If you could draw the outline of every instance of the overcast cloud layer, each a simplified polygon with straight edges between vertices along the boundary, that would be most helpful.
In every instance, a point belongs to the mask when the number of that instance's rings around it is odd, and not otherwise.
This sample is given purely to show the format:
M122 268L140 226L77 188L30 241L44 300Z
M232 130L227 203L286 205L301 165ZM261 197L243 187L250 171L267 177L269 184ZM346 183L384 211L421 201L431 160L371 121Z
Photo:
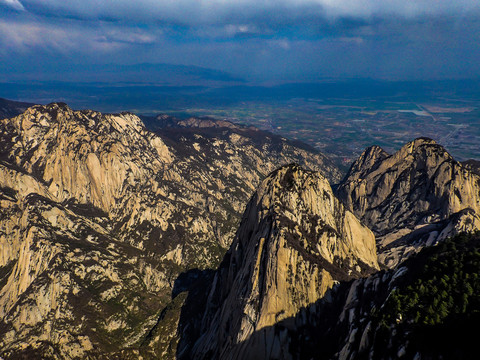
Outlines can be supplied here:
M268 81L305 81L332 78L429 79L475 77L480 76L480 2L471 0L299 0L295 1L245 0L230 1L224 0L198 1L191 0L129 1L0 0L0 81L59 79L57 74L64 74L62 80L77 80L71 75L81 73L86 66L107 64L130 65L145 63L166 63L198 66L222 70L255 82Z

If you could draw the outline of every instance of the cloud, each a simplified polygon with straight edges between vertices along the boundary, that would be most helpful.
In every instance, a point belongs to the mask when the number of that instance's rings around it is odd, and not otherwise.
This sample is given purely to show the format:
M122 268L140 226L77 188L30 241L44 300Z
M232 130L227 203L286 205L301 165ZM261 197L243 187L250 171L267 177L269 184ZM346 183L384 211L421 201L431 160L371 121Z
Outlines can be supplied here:
M8 6L7 11L0 11L0 62L13 73L31 67L32 58L48 67L50 63L74 68L79 64L108 64L168 63L200 66L217 69L252 79L284 79L288 81L348 76L395 77L451 77L480 75L480 49L476 40L480 37L480 2L476 0L239 0L164 0L114 1L86 0L80 1L46 0L0 0L1 10Z
M0 4L3 3L12 8L18 11L25 11L25 9L21 2L18 0L0 0Z
M65 16L86 19L108 19L114 21L129 21L168 22L190 26L232 23L246 23L270 17L272 22L287 23L293 18L306 17L366 17L390 15L408 17L445 14L463 14L480 9L479 0L360 0L238 0L234 1L220 0L141 0L137 1L125 0L110 1L90 0L75 1L53 0L23 0L26 7L30 11L40 14L60 17ZM18 0L2 0L8 3L21 5Z
M324 7L328 14L335 16L342 16L363 17L393 15L407 17L409 17L457 13L464 13L475 9L479 10L479 3L475 0L458 0L454 1L446 0L366 0L362 1L354 0L312 0L312 2Z
M285 39L275 39L277 40L272 40L268 42L269 45L275 47L277 47L284 50L290 50L291 46L289 41Z
M127 27L101 23L94 26L86 26L82 23L74 22L51 23L32 20L23 21L5 20L0 19L0 53L6 54L19 53L20 55L35 52L41 50L65 55L82 53L89 54L96 52L102 53L116 51L129 46L152 44L156 41L161 31L153 33L134 27Z
M0 36L2 40L0 42L4 51L8 51L12 49L23 51L39 46L42 47L54 47L58 49L65 49L69 42L68 40L69 34L63 30L56 27L48 26L40 26L37 24L23 23L15 23L0 21Z
M286 0L238 0L234 1L220 0L141 0L137 1L123 0L110 1L92 0L73 1L55 0L13 0L0 0L1 2L24 9L36 23L46 23L69 22L75 26L80 22L86 27L97 26L98 22L109 23L113 26L131 28L141 24L141 28L151 31L160 31L183 40L198 38L205 39L246 38L258 37L281 38L291 37L316 39L320 37L355 38L363 38L366 34L359 34L377 23L395 21L421 21L426 18L439 17L453 17L460 20L465 17L480 17L480 2L476 0ZM156 38L143 34L136 35L131 33L123 41L135 43L153 43ZM104 41L120 39L121 35L102 34Z
M25 8L36 22L54 24L60 21L76 27L81 22L86 29L101 22L107 27L116 27L115 32L99 34L98 39L107 42L116 41L130 43L154 44L156 38L146 32L161 32L180 41L218 41L222 39L236 39L265 38L274 39L297 38L314 40L320 38L355 39L356 43L369 36L376 36L372 29L379 23L388 23L393 21L414 22L437 17L452 17L459 21L465 17L476 17L480 20L480 2L476 0L283 0L238 0L234 1L220 0L141 0L137 1L123 0L110 1L92 0L73 1L55 0L22 0ZM117 28L123 27L127 29L139 27L145 31L136 33L129 30L125 34ZM19 4L18 0L0 0Z
M349 43L354 43L359 45L363 43L364 43L364 39L361 37L341 37L340 36L339 41Z
M114 29L108 30L96 38L100 42L116 43L137 44L153 44L156 40L156 36L152 34L146 33L140 30L136 29L129 29L118 28Z

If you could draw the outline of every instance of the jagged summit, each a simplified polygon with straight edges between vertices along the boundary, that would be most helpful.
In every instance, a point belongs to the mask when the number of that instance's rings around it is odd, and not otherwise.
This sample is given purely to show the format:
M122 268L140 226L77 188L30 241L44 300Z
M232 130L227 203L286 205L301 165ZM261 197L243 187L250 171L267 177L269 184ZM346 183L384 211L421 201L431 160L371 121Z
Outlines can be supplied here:
M60 108L68 111L69 110L71 111L72 109L64 102L53 102L46 105L37 105L35 106L43 107L48 109L49 108Z
M247 129L255 131L261 131L253 126L245 126L226 120L217 119L210 117L199 117L179 118L165 114L161 114L156 116L141 116L147 127L154 131L161 129L168 128L202 129L228 129L243 130Z
M360 276L371 268L377 268L376 260L372 254L375 250L367 240L370 234L335 197L326 178L318 172L305 169L297 164L293 163L279 168L271 173L260 185L250 201L239 229L271 219L282 227L282 231L295 236L286 236L286 243L293 247L298 247L295 237L302 240L301 247L306 251L301 254L309 258L308 253L317 254L341 268L341 263L335 263L338 256L349 256L363 258L365 269L351 265L352 269L345 272L347 277L353 274ZM242 237L238 231L237 236L238 241L252 240L249 236ZM337 243L328 245L324 242L333 240ZM361 240L354 239L358 235L366 237ZM253 222L249 222L253 215L258 219ZM343 241L347 241L347 246L343 246Z
M177 353L179 358L212 359L233 359L300 358L323 357L312 336L319 335L333 358L355 358L354 346L361 351L368 347L370 324L362 322L372 309L368 299L359 303L361 291L384 291L383 286L402 274L402 267L395 272L377 274L366 280L360 279L350 283L344 281L368 275L378 269L373 235L335 198L327 182L317 172L307 171L291 163L273 172L262 182L248 205L234 241L212 282L201 321L190 321L183 327L186 342L181 342ZM350 208L377 232L379 260L391 268L423 247L433 245L462 231L468 232L480 228L479 206L480 180L478 176L452 158L444 148L431 139L419 138L407 144L391 156L377 146L369 147L354 164L339 189L339 194ZM336 308L335 300L343 297L346 305L335 315L322 313ZM333 337L329 332L339 321L341 325L333 331L345 332L342 339ZM339 280L344 283L325 296L326 290ZM303 341L313 348L305 351L298 348ZM297 336L299 329L303 334L291 341L290 335ZM358 321L362 330L357 334Z
M461 230L466 231L475 229L480 211L480 176L458 162L440 145L428 138L420 138L408 143L391 156L387 154L377 147L368 148L352 166L348 174L337 190L337 195L360 220L377 234L379 243L379 253L382 253L383 260L394 266L403 255L395 254L397 250L404 254L418 251L426 243L432 244ZM414 240L415 246L411 242L413 238L408 234L415 230L417 235L420 227L425 227L422 231L424 241ZM469 207L473 212L463 216L460 222L453 215ZM437 224L431 228L433 232L428 232L426 225ZM465 216L470 217L469 221L465 221ZM438 228L438 224L446 226Z
M438 144L435 140L425 137L421 137L409 142L403 146L394 154L392 156L397 159L402 159L408 157L409 155L419 159L422 157L426 157L430 156L435 155L441 158L450 159L454 159L446 150L442 145Z
M19 115L25 117L25 114L31 115L31 121L39 120L38 121L44 120L42 124L45 126L45 121L50 121L57 122L68 121L84 125L90 128L95 128L101 125L106 125L101 122L106 122L116 130L119 131L125 130L129 128L136 131L141 131L146 129L139 117L129 112L125 112L114 114L102 113L92 110L74 110L65 103L61 102L55 102L45 105L35 105L28 108L24 114Z
M407 143L393 155L388 154L386 151L379 146L375 145L366 148L359 157L351 166L344 180L344 182L352 176L360 177L374 171L379 163L391 156L395 156L399 160L406 157L410 154L419 153L424 146L440 146L439 150L444 149L433 140L426 137L421 137Z
M413 140L415 142L423 142L421 141L428 143L436 143L436 141L428 137L420 136L422 137L419 137Z
M368 148L353 165L349 173L340 186L337 192L340 199L344 201L348 208L353 210L356 215L376 232L381 233L399 227L412 227L422 222L429 222L434 218L440 220L468 207L476 210L480 209L480 196L476 190L475 182L478 177L456 161L443 147L432 140L425 138L420 138L408 143L394 154L389 156L377 148Z
M271 173L261 184L249 203L234 241L215 277L207 304L213 304L207 310L203 319L201 337L193 350L193 358L211 358L234 359L240 356L244 358L269 358L272 354L269 345L277 341L278 334L270 333L267 328L281 320L297 314L301 308L313 303L323 296L335 281L356 278L370 274L378 269L373 234L356 219L353 214L346 210L334 196L327 180L319 172L308 171L295 164L290 164ZM245 342L252 334L266 328L263 340L266 344L249 344Z
M22 114L14 118L2 120L0 124L0 136L3 140L0 149L0 157L11 164L16 164L45 184L49 184L48 191L57 201L64 201L74 197L82 203L91 203L109 212L113 210L117 199L121 198L125 183L136 181L147 176L147 169L161 169L174 160L174 156L161 139L148 131L137 116L130 114L104 114L89 110L83 111L74 111L64 103L54 103L46 105L36 105L28 109Z
M371 171L379 162L383 160L390 155L380 147L375 145L374 146L368 147L360 156L351 166L346 176L348 178L355 174L360 177L364 176L365 171Z
M208 119L159 117L156 132L149 131L138 117L130 113L104 114L90 110L74 111L62 102L30 107L23 114L0 121L0 358L19 358L224 359L309 358L352 358L367 350L376 336L374 304L380 305L394 292L395 279L402 277L402 268L378 273L379 261L391 268L416 251L460 232L480 228L480 179L477 162L459 163L431 139L422 138L411 141L391 156L378 146L369 147L353 165L338 191L344 203L336 198L326 178L336 180L339 173L322 155L264 131ZM324 353L317 343L320 338L328 349ZM394 312L391 320L402 326ZM378 292L383 299L372 303Z

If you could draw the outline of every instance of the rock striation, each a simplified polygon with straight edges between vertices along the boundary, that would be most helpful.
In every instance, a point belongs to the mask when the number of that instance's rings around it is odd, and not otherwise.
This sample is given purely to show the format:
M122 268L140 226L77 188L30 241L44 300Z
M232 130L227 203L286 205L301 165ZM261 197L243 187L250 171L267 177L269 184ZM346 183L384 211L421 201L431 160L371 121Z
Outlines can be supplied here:
M415 254L395 269L378 272L368 277L341 284L328 292L327 296L305 309L289 322L295 322L295 327L288 327L285 321L275 324L275 332L287 331L285 338L290 339L291 346L284 347L284 352L276 359L335 359L342 360L365 359L411 359L470 358L475 352L477 342L470 329L478 320L476 299L479 293L469 290L477 284L476 276L478 260L479 232L475 234L462 234Z
M89 110L75 111L62 103L31 107L14 118L0 120L0 358L103 359L289 359L378 357L385 350L390 358L416 354L408 326L418 320L403 296L416 286L420 295L427 291L442 297L444 305L463 314L468 303L459 308L446 291L440 292L416 282L417 277L430 271L428 281L444 288L451 279L437 276L431 264L448 270L450 263L470 275L451 283L459 298L473 295L477 286L474 265L478 263L478 234L470 239L445 240L459 233L480 229L480 177L476 161L458 163L435 141L423 138L412 141L391 156L377 146L367 149L352 167L334 195L329 183L339 182L339 171L322 155L308 147L254 128L208 118L175 119L166 115L143 120L130 113L104 114ZM419 309L432 314L433 308L422 305ZM411 256L424 248L439 243L419 255ZM460 272L450 274L452 279L465 275ZM379 272L380 264L393 269Z
M270 331L274 324L297 314L302 308L314 303L319 299L337 282L366 276L378 270L375 247L374 235L365 227L335 198L327 180L318 173L305 170L296 165L288 165L272 173L260 186L248 204L234 241L215 276L206 303L206 308L199 333L200 337L191 351L187 348L180 350L180 358L211 359L232 359L245 358L254 359L277 358L282 346L287 346L283 335Z
M89 110L75 111L60 102L43 106L34 106L17 116L0 122L0 357L58 358L123 357L121 351L138 347L156 323L163 308L169 303L175 280L181 272L194 268L204 269L217 265L233 239L242 212L252 191L269 172L283 164L297 161L325 171L338 179L338 171L327 163L322 155L293 145L286 140L273 136L257 136L254 130L218 127L187 128L150 132L134 114L104 114Z
M394 154L390 156L378 146L369 147L352 166L349 172L338 188L337 195L354 214L377 235L378 249L382 262L390 267L394 266L408 254L419 250L422 246L435 244L436 242L461 231L470 231L478 229L480 209L480 176L469 167L454 160L446 150L431 139L419 138L407 144Z
M182 336L176 353L180 359L303 359L320 358L354 359L358 355L379 354L385 347L393 357L401 357L408 345L401 342L408 334L392 334L395 344L381 344L385 330L378 317L387 314L383 308L395 291L407 268L399 264L426 247L438 244L460 233L471 233L480 228L479 206L480 180L472 170L457 162L440 146L430 139L418 139L406 145L394 155L389 155L378 147L368 148L353 165L337 192L346 205L361 219L362 223L336 199L328 185L319 175L293 165L284 167L271 174L260 186L248 205L235 239L204 296L200 317L188 312L189 301L184 310L192 318L179 326ZM387 272L376 272L378 268L373 237L364 224L375 230L379 263L394 269ZM415 271L421 264L417 257L416 264L409 273L409 281L415 281Z

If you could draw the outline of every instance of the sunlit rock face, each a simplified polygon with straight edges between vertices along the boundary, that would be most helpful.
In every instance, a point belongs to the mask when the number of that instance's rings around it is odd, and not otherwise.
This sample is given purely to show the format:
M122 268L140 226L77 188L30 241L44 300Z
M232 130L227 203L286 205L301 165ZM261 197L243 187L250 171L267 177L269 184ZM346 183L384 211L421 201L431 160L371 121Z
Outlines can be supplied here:
M295 165L290 165L273 172L260 186L248 205L234 241L213 281L202 325L202 335L196 344L190 356L194 358L219 358L223 359L250 358L272 358L280 343L287 345L278 335L269 330L274 324L297 314L301 308L316 303L336 281L357 278L368 275L378 270L374 234L364 226L335 198L328 182L321 174L305 170ZM264 336L252 343L251 338L255 338L260 331Z
M384 151L377 147L368 148L354 164L339 189L337 194L356 215L377 233L389 232L396 228L411 227L423 223L430 223L436 220L442 220L466 208L471 208L476 212L480 212L480 200L479 185L480 177L452 158L446 150L432 140L421 138L408 143L393 155L389 156Z
M416 139L391 156L376 146L366 150L353 166L335 195L328 182L338 183L340 172L322 155L309 148L257 129L211 119L159 117L149 131L134 114L103 114L92 111L74 111L63 103L32 107L16 117L0 121L0 358L116 358L120 359L157 358L234 359L299 358L301 352L290 336L298 333L309 347L311 333L323 333L324 304L341 299L340 323L343 342L335 356L351 359L357 349L368 348L368 334L359 338L355 330L370 331L357 310L368 311L368 303L357 304L362 291L374 294L382 284L393 284L396 272L363 279L379 270L379 263L393 268L425 246L434 245L459 232L480 229L480 176L474 164L461 165L431 139Z
M337 190L337 195L354 214L377 235L378 249L381 262L390 267L394 266L410 254L417 252L425 245L431 245L461 231L471 231L479 228L480 200L480 176L469 167L458 162L441 146L429 139L419 138L407 144L394 154L389 155L376 145L367 149L352 166L348 174Z
M192 120L181 129L153 133L147 130L140 119L132 114L103 114L90 110L74 111L63 103L32 107L14 118L0 120L0 357L17 356L63 358L113 356L123 349L138 347L156 323L161 310L170 301L173 284L180 272L193 268L203 269L217 265L232 241L244 208L253 191L267 174L282 164L298 162L317 170L323 170L332 179L339 180L339 172L319 153L295 146L286 140L254 129L216 123L200 126Z
M378 301L384 301L395 288L394 281L405 270L399 264L425 247L435 245L461 232L471 232L480 229L479 205L480 178L472 169L457 162L440 146L428 139L418 139L406 145L394 155L389 155L378 147L368 148L355 163L337 191L340 201L336 199L326 181L319 175L296 166L283 167L270 175L259 187L248 206L232 246L208 288L202 317L197 322L191 321L181 327L186 342L180 342L178 353L180 358L219 359L285 359L322 358L322 346L329 357L343 359L355 358L357 352L366 351L371 344L373 331L366 320ZM379 267L378 262L395 270L373 275ZM396 344L398 352L402 354L402 344ZM383 294L374 301L376 290ZM304 352L301 343L309 346Z

